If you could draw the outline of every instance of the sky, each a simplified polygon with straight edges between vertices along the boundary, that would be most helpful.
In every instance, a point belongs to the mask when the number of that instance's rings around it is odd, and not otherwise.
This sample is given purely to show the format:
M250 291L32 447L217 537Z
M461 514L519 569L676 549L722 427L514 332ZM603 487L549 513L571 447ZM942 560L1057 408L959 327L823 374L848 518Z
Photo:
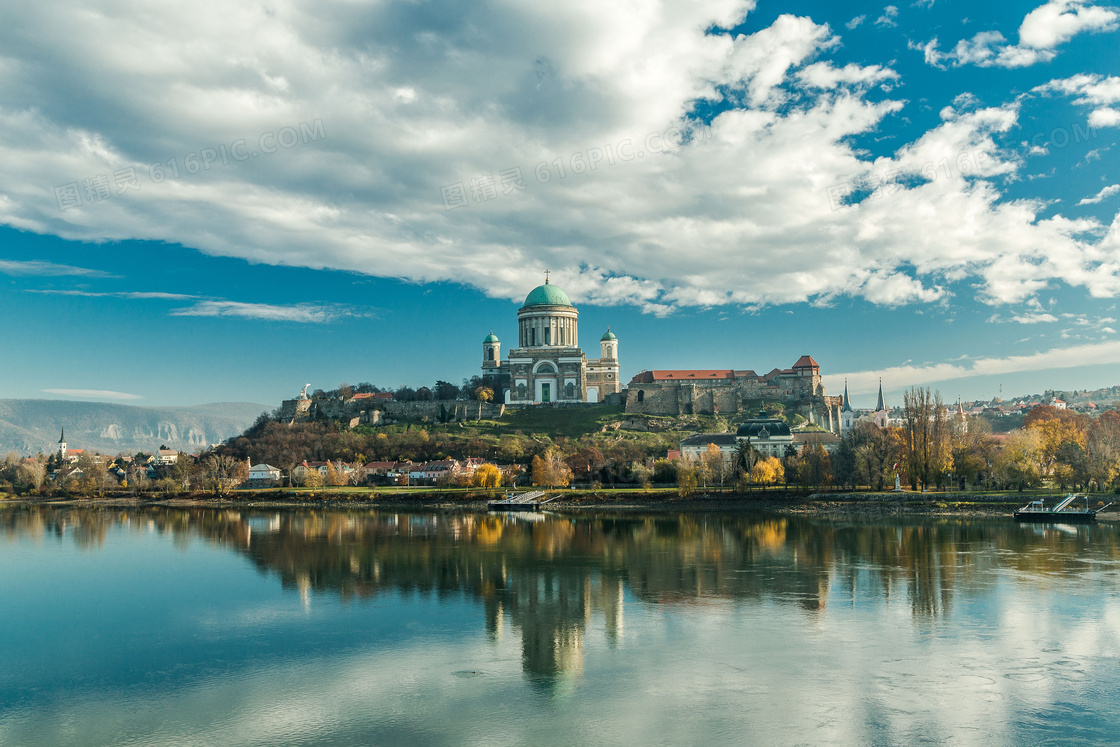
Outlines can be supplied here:
M549 274L580 309L581 344L590 358L608 325L618 337L623 381L646 368L785 369L804 353L819 361L829 394L849 386L855 406L872 407L880 376L889 401L911 386L930 386L948 400L1119 385L1120 158L1120 10L1103 4L1059 0L982 4L929 0L897 5L756 0L589 2L272 2L260 4L61 0L7 6L0 38L0 316L8 322L0 365L0 397L93 399L149 406L242 400L276 405L306 384L329 390L342 382L421 386L480 373L483 337L492 329L509 349L523 297Z

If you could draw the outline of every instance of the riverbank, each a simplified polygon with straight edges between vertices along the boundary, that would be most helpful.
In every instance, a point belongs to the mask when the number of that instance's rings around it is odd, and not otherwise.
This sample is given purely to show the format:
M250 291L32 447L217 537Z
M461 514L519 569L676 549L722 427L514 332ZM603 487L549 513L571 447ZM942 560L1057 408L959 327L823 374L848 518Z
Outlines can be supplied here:
M1051 498L1051 493L830 493L802 494L771 491L742 495L733 493L701 492L683 499L674 490L568 490L551 492L556 498L547 505L550 511L584 511L593 510L689 512L761 512L782 514L962 516L1010 516L1015 509L1038 497ZM0 505L38 505L111 508L160 507L269 509L276 508L414 510L423 511L486 511L488 501L501 495L479 491L411 491L311 491L271 490L239 491L220 498L205 494L172 497L159 495L111 494L100 497L19 497L0 501ZM1120 520L1120 513L1115 506L1098 516L1101 521ZM1099 505L1106 503L1109 496L1101 496Z

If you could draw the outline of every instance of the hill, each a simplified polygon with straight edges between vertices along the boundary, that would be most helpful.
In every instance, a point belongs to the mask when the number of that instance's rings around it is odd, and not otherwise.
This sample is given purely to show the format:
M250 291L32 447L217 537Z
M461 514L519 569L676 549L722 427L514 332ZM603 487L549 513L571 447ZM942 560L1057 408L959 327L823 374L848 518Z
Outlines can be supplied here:
M0 399L0 452L14 451L25 454L53 451L64 427L69 448L86 448L109 454L144 451L149 453L163 445L188 452L194 452L244 432L261 413L272 410L268 406L250 403L212 403L188 407L149 407L78 401Z

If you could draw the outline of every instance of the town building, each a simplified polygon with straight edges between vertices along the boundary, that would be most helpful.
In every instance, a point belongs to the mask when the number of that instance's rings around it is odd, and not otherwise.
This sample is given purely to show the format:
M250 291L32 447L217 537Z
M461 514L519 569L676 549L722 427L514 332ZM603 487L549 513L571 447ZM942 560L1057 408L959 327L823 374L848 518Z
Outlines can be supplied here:
M278 487L281 483L281 470L265 463L260 463L254 466L247 458L248 470L248 476L246 482L247 487Z
M531 290L517 314L518 325L517 346L510 350L506 361L502 360L501 340L491 331L483 340L482 376L494 390L498 401L513 404L600 402L621 390L619 376L618 339L609 328L600 339L600 359L588 359L579 345L578 311L564 291L549 282L546 272L545 283Z
M842 397L826 397L818 363L810 355L803 355L788 369L774 369L762 376L751 370L718 369L714 370L649 370L640 372L632 378L628 386L626 401L626 413L671 416L709 414L715 415L740 413L751 399L789 402L788 409L803 415L809 422L831 431L838 430Z
M766 411L760 411L756 417L747 420L738 427L736 433L710 434L698 434L682 440L680 450L682 458L689 460L698 460L706 453L710 444L714 444L720 451L726 460L732 461L736 456L741 443L748 442L764 457L782 458L794 444L793 432L783 420L770 416Z
M58 443L58 454L60 462L73 464L77 462L84 452L84 449L68 449L68 445L65 439L64 430L64 426L61 430L60 439Z

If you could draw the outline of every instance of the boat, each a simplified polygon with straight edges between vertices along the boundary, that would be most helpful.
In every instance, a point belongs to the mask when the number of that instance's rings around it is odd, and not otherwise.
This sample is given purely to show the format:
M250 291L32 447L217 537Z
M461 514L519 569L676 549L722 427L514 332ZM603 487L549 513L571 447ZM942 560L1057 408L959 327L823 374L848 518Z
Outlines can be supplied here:
M1112 505L1111 502L1100 508L1092 510L1089 506L1089 496L1084 494L1071 493L1052 507L1046 507L1043 499L1035 500L1014 512L1015 521L1034 522L1046 522L1085 523L1094 522L1097 514ZM1081 498L1085 501L1084 509L1072 507L1074 502Z

